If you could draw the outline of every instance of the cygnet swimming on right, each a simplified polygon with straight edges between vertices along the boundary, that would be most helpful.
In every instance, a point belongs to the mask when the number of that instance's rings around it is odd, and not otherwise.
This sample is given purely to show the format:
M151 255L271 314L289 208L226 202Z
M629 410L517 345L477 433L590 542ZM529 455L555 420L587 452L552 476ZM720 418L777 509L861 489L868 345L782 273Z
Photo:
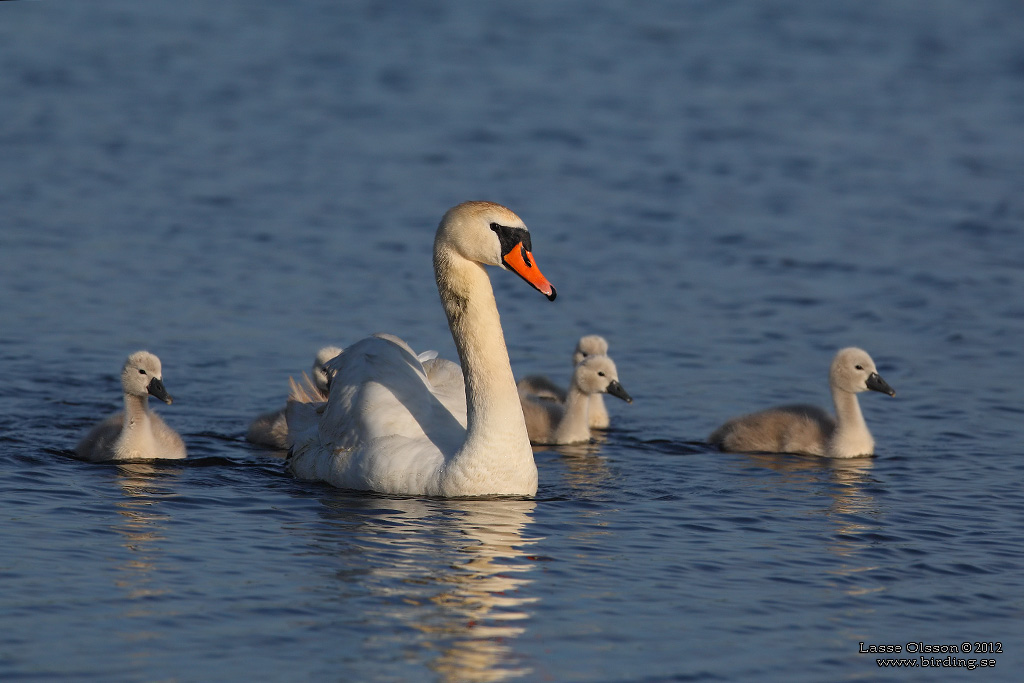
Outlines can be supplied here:
M547 399L564 405L566 399L567 391L544 375L531 375L520 380L517 384L521 399ZM592 356L608 356L608 342L600 335L587 335L580 338L574 350L572 362L574 368L585 358ZM590 394L589 419L590 427L596 429L607 429L610 424L609 414L606 407L602 393Z
M590 398L596 394L608 393L629 403L633 400L619 382L615 363L605 355L586 357L576 365L564 404L550 400L520 395L530 441L534 444L569 444L589 441L591 435L589 422Z
M849 458L874 454L874 441L868 429L860 409L857 393L870 390L894 396L896 392L879 376L872 358L862 349L850 347L839 350L830 366L829 382L836 413L835 418L816 406L804 405L783 406L731 419L714 431L708 438L709 443L726 452L773 452L806 454L837 458Z
M285 451L288 447L288 431L285 415L285 408L260 415L254 419L247 430L246 439L252 443L265 447ZM326 367L326 363L341 353L341 349L333 346L325 346L318 350L311 369L312 380L303 373L306 392L316 401L326 401L329 395L330 376Z

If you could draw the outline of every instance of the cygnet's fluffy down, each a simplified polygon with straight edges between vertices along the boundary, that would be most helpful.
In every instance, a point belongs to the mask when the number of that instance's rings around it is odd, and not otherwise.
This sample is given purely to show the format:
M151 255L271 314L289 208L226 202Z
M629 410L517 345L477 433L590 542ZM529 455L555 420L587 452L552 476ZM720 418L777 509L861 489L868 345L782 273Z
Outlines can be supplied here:
M548 399L564 405L568 392L544 375L532 375L524 378L516 384L522 399ZM580 338L573 353L572 362L574 368L585 358L592 356L607 356L609 347L608 342L600 335L587 335ZM590 427L596 429L608 429L610 421L603 394L597 393L590 395L589 418Z
M569 444L589 441L591 435L589 421L590 399L593 395L608 393L630 403L632 399L619 382L615 364L609 357L603 356L588 356L576 365L564 404L548 399L520 395L531 443L538 444Z
M277 410L262 414L252 421L247 430L246 439L252 443L265 447L285 451L288 447L288 430L285 414L285 407ZM333 346L325 346L318 350L311 369L312 380L303 372L302 384L297 385L309 398L311 402L325 402L329 394L330 376L325 364L341 353L341 349Z
M835 419L825 411L815 406L803 405L782 406L732 419L715 430L708 438L709 443L724 451L735 452L779 452L805 454L837 458L847 458L874 454L874 442L861 413L857 393L870 390L894 396L896 392L879 376L872 358L862 349L850 347L839 351L831 364L829 382L836 413Z
M148 397L153 396L169 405L173 401L163 385L161 363L158 357L146 351L139 351L130 355L123 366L121 375L125 409L113 415L97 425L77 444L75 451L79 458L92 461L167 459L178 459L187 457L186 449L181 437L148 408Z

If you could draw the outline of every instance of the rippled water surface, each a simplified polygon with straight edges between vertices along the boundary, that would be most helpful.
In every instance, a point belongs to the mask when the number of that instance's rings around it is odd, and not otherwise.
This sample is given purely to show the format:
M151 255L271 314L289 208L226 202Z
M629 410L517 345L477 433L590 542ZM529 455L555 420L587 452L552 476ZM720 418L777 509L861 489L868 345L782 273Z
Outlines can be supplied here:
M720 680L1016 680L1024 660L1023 336L1024 332L1024 5L1013 0L868 2L239 2L104 1L4 3L0 11L0 567L0 679L13 680L715 681ZM614 428L586 447L537 450L541 487L535 500L419 500L352 493L289 478L280 457L243 441L250 418L283 404L288 377L308 368L316 349L384 330L455 357L432 277L430 243L442 212L466 198L509 204L532 228L535 257L560 294L552 304L506 273L492 272L514 371L567 378L574 341L587 332L605 335L633 404L610 404ZM837 347L864 346L898 394L861 396L878 457L845 462L715 453L703 441L722 419L781 401L828 402L825 372ZM77 439L120 402L118 367L138 347L159 353L174 404L159 411L186 438L188 461L124 466L87 464L68 457ZM859 644L906 644L1002 643L989 670L881 669Z

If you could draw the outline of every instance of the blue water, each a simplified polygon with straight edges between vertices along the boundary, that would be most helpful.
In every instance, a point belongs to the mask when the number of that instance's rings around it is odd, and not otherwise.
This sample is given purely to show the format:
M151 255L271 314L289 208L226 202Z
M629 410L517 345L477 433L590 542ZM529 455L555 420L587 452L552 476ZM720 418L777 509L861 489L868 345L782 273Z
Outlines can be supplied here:
M11 680L666 681L1016 680L1024 660L1024 357L1024 5L1014 0L858 2L281 2L3 2L0 23L0 678ZM363 495L289 478L280 455L251 447L242 437L250 418L283 404L288 377L307 369L320 344L346 345L376 330L398 333L417 349L455 356L431 276L430 243L441 213L466 198L506 203L531 226L536 260L560 293L552 304L506 273L492 272L514 370L568 379L571 350L580 334L604 334L634 404L610 403L614 428L587 447L537 450L541 486L536 500L438 501ZM878 457L847 462L715 453L702 442L724 418L783 401L827 403L826 370L836 349L853 344L869 349L897 396L861 396ZM185 438L191 458L177 463L95 466L68 456L90 425L119 407L119 364L138 347L158 353L174 404L158 410ZM989 670L880 669L865 644L921 644L1003 643Z

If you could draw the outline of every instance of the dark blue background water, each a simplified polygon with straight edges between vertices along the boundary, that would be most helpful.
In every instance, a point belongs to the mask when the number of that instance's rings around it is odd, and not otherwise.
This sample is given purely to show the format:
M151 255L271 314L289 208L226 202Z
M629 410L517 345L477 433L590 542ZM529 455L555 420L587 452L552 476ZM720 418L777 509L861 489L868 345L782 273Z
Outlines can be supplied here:
M1024 659L1024 468L1021 441L1024 311L1024 5L1013 0L868 2L287 2L3 2L0 21L0 674L5 679L147 680L602 681L643 680L1015 680ZM536 259L560 292L553 305L505 273L492 273L515 371L568 378L570 352L580 334L605 334L634 405L612 404L614 430L588 448L538 451L541 486L536 501L413 501L348 493L286 477L279 455L252 449L241 437L252 416L283 404L287 378L307 368L318 345L345 345L373 331L397 332L417 348L454 352L432 279L429 245L442 212L464 199L492 199L514 208L532 228ZM716 454L701 442L724 418L781 401L828 402L825 371L836 348L866 347L898 395L861 397L879 457L849 462ZM137 347L159 353L174 404L160 412L185 437L191 459L170 465L89 465L66 457L79 436L120 402L117 369ZM857 644L1002 642L991 671L881 670Z

